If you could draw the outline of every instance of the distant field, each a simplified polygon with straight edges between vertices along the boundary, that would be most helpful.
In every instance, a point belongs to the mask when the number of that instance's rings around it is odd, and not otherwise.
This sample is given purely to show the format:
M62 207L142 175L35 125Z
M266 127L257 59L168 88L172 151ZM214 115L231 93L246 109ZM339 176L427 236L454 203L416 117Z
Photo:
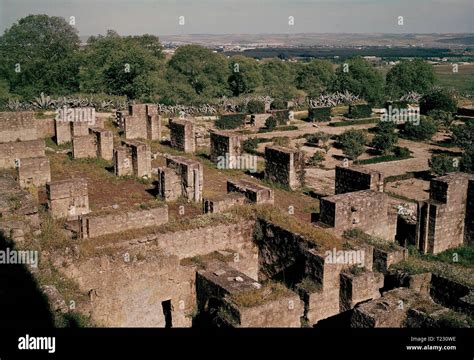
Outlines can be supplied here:
M453 69L452 64L434 65L435 72L437 76L440 86L453 88L461 92L469 92L474 93L474 64L459 65L458 69L458 73L453 73Z

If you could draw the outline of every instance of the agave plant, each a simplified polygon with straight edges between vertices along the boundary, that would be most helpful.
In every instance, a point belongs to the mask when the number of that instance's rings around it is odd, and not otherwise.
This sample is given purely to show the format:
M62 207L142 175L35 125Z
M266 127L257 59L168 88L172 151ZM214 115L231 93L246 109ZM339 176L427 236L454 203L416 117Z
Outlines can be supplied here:
M36 97L32 102L31 104L32 104L34 108L44 110L49 109L53 107L53 102L50 97L51 96L45 96L43 92L41 92L40 97Z
M9 111L18 111L22 110L23 106L21 102L19 100L15 99L9 99L7 104L6 107Z

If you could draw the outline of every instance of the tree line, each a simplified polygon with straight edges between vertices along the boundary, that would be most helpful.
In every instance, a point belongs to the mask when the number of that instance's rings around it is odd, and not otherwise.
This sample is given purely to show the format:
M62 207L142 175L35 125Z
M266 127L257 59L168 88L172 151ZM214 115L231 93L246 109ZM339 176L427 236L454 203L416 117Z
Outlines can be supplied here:
M389 99L396 99L409 92L423 93L432 88L436 81L433 68L423 60L403 61L391 69L385 77L372 63L359 57L351 59L337 67L327 60L313 60L305 62L294 62L278 59L260 60L240 55L229 57L202 46L188 45L179 47L171 58L167 60L158 37L153 35L121 36L111 29L104 35L93 36L88 39L86 47L82 47L77 30L63 18L44 15L31 15L21 19L6 30L0 39L0 101L11 98L25 100L30 100L42 93L54 96L64 96L76 94L97 94L120 95L140 101L152 101L170 105L177 104L195 105L214 102L223 96L230 97L248 94L265 95L282 100L305 96L314 97L327 92L348 91L375 105Z

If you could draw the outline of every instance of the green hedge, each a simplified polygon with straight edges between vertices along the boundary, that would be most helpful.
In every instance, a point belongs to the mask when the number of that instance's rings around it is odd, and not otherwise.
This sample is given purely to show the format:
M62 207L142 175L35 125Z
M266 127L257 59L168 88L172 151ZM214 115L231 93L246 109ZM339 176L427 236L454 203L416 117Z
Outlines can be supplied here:
M407 109L408 107L408 102L404 101L387 101L385 104L384 108L387 109L388 109L391 104L392 108L393 109Z
M265 113L265 106L264 102L256 100L250 100L247 104L246 109L249 114L260 114Z
M220 129L235 129L245 124L245 120L246 114L242 113L235 113L237 114L232 114L220 115L219 119L215 121L215 126Z
M354 120L344 121L334 122L329 124L329 126L334 127L347 126L356 125L371 124L375 124L379 122L379 118L367 118L369 119Z
M278 121L276 122L280 125L286 125L287 121L289 121L289 115L290 111L288 110L281 110L273 112L273 117Z
M318 121L323 122L332 120L331 119L331 107L319 107L315 108L310 108L308 111L308 119L313 122Z
M371 105L367 104L357 104L355 105L350 105L349 108L348 117L351 118L355 119L362 118L366 118L370 117L372 113L372 109Z

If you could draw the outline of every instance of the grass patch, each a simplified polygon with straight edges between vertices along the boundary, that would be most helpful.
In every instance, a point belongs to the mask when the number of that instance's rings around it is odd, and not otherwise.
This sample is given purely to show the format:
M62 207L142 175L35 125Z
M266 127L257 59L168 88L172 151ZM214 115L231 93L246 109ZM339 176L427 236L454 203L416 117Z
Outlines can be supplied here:
M334 127L351 126L358 125L371 124L375 124L379 122L379 118L375 118L368 118L357 120L352 120L333 122L329 123L329 126Z
M234 260L234 251L230 250L225 250L231 254L225 255L217 251L201 256L197 256L186 258L180 260L180 266L195 266L199 269L205 269L207 264L214 261L227 262Z
M228 297L239 307L248 308L258 306L268 302L277 300L285 296L289 296L293 294L290 290L280 283L270 282L265 284L259 289L258 289L232 294Z
M347 239L352 241L356 241L368 244L373 246L378 249L385 251L395 251L403 249L403 248L394 242L389 242L382 238L369 235L362 231L361 229L356 228L354 229L348 230L343 233L343 237Z
M319 292L322 290L322 284L319 283L308 277L305 277L297 286L297 288L304 290L307 294Z

